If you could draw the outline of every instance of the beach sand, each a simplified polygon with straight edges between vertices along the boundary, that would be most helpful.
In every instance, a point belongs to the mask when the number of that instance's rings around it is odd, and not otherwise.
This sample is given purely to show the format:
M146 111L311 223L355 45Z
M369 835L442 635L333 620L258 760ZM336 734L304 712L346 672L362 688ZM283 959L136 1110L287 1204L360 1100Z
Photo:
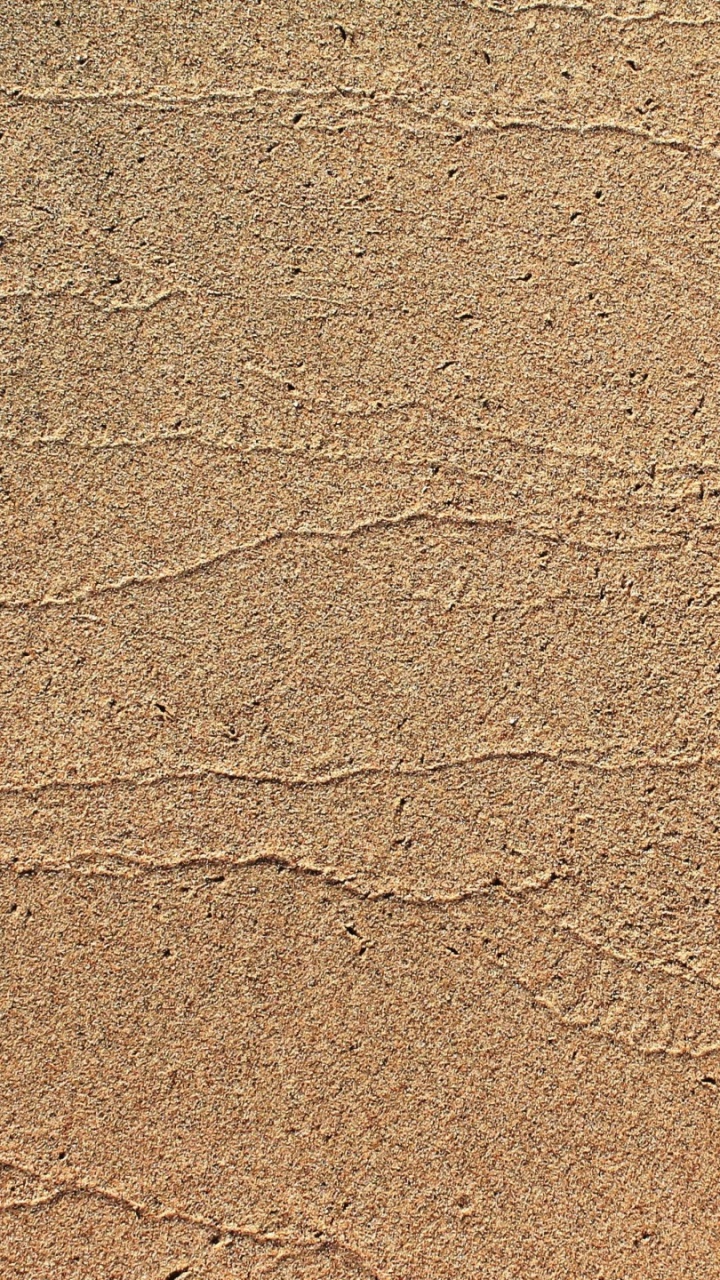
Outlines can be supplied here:
M720 1274L718 1203L720 1044L719 850L720 476L717 384L720 228L720 16L710 2L534 4L266 1L0 2L0 1280L25 1280L710 1280Z

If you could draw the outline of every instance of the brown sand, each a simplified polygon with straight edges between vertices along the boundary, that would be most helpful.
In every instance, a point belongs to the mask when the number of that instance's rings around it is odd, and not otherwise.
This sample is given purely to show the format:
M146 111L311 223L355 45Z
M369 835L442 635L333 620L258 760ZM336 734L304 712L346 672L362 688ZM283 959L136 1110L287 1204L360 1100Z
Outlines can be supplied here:
M720 1276L718 1212L720 989L718 882L720 453L717 448L720 170L720 10L714 2L525 4L186 0L4 0L0 5L1 301L0 431L2 763L0 777L0 1280L214 1280L267 1276L283 1280L711 1279Z

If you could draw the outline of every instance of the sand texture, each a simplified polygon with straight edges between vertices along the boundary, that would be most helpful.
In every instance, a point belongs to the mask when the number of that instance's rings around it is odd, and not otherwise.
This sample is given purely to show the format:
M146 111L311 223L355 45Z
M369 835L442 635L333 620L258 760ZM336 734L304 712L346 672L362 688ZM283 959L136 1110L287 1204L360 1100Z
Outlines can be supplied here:
M720 292L720 6L713 0L493 4L482 0L0 0L0 1280L716 1280L720 1275L720 814L720 461L717 365Z

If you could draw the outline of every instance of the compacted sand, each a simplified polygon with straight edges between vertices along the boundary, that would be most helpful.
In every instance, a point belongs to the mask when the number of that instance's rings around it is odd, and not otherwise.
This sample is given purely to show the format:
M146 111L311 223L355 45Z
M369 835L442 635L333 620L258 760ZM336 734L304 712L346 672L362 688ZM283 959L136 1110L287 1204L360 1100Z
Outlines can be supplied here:
M719 819L720 459L716 370L720 297L720 10L714 2L518 4L453 1L3 0L0 4L0 715L0 1280L352 1280L711 1280L720 1275L718 1196L720 1049Z

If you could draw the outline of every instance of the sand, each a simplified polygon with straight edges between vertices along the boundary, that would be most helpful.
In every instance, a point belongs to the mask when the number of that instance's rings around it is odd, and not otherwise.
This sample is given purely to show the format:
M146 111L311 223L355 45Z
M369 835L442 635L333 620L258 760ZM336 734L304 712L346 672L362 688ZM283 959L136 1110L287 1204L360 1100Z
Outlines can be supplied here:
M720 977L718 870L720 519L717 364L720 140L720 10L710 1L536 4L352 2L0 2L0 716L0 1280L510 1280L710 1280L720 1274L717 1198Z

